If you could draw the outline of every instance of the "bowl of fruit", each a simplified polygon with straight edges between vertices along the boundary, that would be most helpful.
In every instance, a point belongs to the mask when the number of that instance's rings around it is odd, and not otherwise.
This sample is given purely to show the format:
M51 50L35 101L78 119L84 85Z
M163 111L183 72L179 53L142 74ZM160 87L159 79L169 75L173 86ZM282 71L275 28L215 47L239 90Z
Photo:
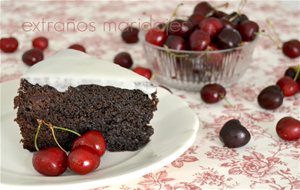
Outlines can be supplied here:
M227 86L232 84L237 81L245 72L251 63L253 53L257 39L257 34L259 30L258 24L248 19L246 15L235 12L229 14L219 11L207 2L202 2L197 4L192 15L187 20L175 18L166 23L162 23L155 27L148 30L143 37L143 45L147 61L152 68L156 80L160 83L180 89L194 91L199 91L204 84L211 83L218 83Z

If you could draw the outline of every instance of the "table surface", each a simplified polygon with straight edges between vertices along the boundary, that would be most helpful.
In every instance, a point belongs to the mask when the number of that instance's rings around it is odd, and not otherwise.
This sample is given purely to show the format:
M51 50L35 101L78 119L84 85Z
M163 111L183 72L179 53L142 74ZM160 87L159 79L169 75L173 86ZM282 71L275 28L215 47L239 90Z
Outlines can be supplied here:
M275 83L288 67L299 65L299 59L292 60L284 56L268 38L260 37L251 66L240 80L234 85L227 89L227 97L233 106L228 106L225 101L212 105L207 105L200 99L199 94L173 89L174 95L181 97L199 117L200 123L199 130L196 141L185 153L173 162L157 171L123 183L93 189L121 189L125 190L138 189L165 189L169 190L182 189L190 190L215 188L216 189L300 189L300 140L293 142L285 142L278 137L275 131L275 126L278 120L285 116L290 116L300 119L300 93L292 97L285 98L282 106L274 111L267 111L260 108L256 101L258 93L265 87ZM172 11L180 1L117 1L109 2L83 1L61 2L54 1L48 2L27 1L29 2L1 1L1 37L12 35L18 38L20 46L16 53L8 54L1 53L1 83L19 78L28 68L21 60L22 53L31 47L31 39L40 35L48 37L50 41L50 46L45 52L45 58L73 43L79 43L85 46L89 54L111 61L116 53L122 51L127 51L131 53L135 65L147 66L141 44L128 45L122 42L119 30L113 31L104 31L104 23L113 22L120 26L134 21L138 24L149 21L150 18L154 20L163 20L169 18ZM265 20L270 19L283 41L293 38L299 39L300 29L300 1L249 1L243 10L251 19L257 21L262 28L266 28ZM240 119L250 132L252 136L251 142L242 148L234 149L224 148L218 138L219 130L226 121L233 118ZM179 11L182 14L189 15L197 1L186 1ZM80 28L73 31L58 25L54 28L50 23L58 23L74 22ZM224 10L228 12L237 9L239 1L230 1L230 6ZM216 6L222 2L211 2Z

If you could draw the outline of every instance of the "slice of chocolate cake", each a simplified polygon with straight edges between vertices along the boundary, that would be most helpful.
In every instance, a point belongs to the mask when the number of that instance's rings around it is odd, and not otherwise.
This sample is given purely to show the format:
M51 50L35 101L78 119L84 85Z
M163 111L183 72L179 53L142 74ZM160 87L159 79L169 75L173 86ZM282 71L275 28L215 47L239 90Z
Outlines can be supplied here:
M107 145L108 151L133 151L138 149L150 141L150 136L155 132L149 124L157 107L156 88L152 86L149 80L129 70L112 63L99 60L79 51L73 50L65 50L31 67L25 75L21 78L21 82L17 97L14 100L14 104L17 109L17 116L16 121L19 125L21 131L23 147L31 151L35 151L34 140L38 125L37 119L50 123L55 126L71 129L81 134L89 130L94 129L98 130L104 135ZM54 140L50 128L45 126L42 126L38 136L38 147L43 148L57 145ZM71 133L59 130L55 130L55 134L58 141L65 149L69 150L73 141L77 136Z

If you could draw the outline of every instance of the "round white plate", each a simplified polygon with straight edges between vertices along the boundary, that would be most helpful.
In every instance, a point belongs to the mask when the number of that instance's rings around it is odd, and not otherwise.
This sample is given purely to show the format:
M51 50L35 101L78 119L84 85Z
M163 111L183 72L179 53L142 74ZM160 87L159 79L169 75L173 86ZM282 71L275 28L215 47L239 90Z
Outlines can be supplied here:
M154 134L148 144L140 150L132 152L106 152L102 158L100 167L95 171L86 175L76 175L69 171L65 172L62 176L54 177L46 177L39 174L34 170L31 163L32 153L23 149L20 141L21 137L18 125L13 121L16 116L16 112L13 108L13 99L17 93L19 85L19 81L12 81L12 82L1 84L1 157L1 189L29 189L27 190L41 189L45 190L49 189L53 190L64 189L84 189L102 186L131 179L148 173L158 169L168 164L180 156L184 151L190 147L195 140L199 124L198 118L189 108L185 102L161 88L158 89L158 96L159 100L158 109L155 113L151 123L154 128Z

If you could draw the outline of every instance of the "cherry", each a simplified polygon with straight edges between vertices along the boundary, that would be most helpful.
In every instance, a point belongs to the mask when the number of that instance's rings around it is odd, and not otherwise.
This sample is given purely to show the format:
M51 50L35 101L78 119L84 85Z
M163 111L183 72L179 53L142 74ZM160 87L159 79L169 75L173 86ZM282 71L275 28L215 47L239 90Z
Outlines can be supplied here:
M215 84L208 84L203 87L200 92L201 97L204 102L209 103L214 103L218 102L223 99L225 98L226 92L225 88L219 84L213 83Z
M300 41L296 39L293 39L288 41L284 43L283 42L282 50L285 55L290 58L296 58L300 56Z
M210 43L211 39L209 34L201 30L196 30L190 35L189 39L189 43L191 50L198 51L200 51L205 50Z
M93 171L99 166L100 162L100 158L95 150L87 146L79 146L69 152L68 159L68 165L71 170L76 173L81 175L89 173Z
M236 26L241 23L245 21L249 20L247 16L243 14L240 14L236 12L233 12L227 16L223 17L225 19L229 20L232 24Z
M173 35L172 35L168 36L168 37L165 43L165 44L168 48L176 50L186 50L187 48L186 42L182 37Z
M81 45L79 44L74 44L70 46L69 45L69 49L72 49L84 52L86 52L85 48Z
M233 119L228 121L223 125L223 126L219 134L219 137L226 147L231 148L236 148L241 147L245 145L250 141L251 137L251 136L248 130L241 124L239 120Z
M229 21L225 19L221 19L222 25L223 23L224 28L235 29L236 27L234 24Z
M285 117L281 119L280 119L277 124L276 127L276 131L279 137L283 139L284 140L291 141L295 141L299 139L300 137L300 121L291 117Z
M224 28L218 35L216 41L217 39L217 45L222 49L228 49L233 48L239 46L242 40L242 39L238 31L234 29L226 28Z
M99 131L95 130L90 130L81 136L77 138L74 142L72 146L72 150L82 145L87 146L95 150L100 157L104 154L106 149L106 145L105 140L103 136Z
M174 35L179 36L183 38L187 37L192 31L194 26L192 22L190 21L186 21L178 19L176 19L172 21L168 24L168 29L167 31L169 35Z
M11 53L16 51L18 47L18 40L16 38L12 37L7 37L9 38L1 38L0 41L0 48L3 52L7 53Z
M42 60L43 60L44 56L43 57L43 52L41 50L34 48L32 49L31 49L25 52L22 57L23 62L28 65L31 66Z
M258 102L261 107L267 109L275 109L279 107L280 107L283 102L283 100L284 96L279 86L275 85L271 85L273 86L269 86L263 89L258 96Z
M287 76L293 79L295 78L297 70L295 68L291 67L289 67L285 72L284 76Z
M48 39L44 37L38 37L34 39L33 38L32 45L33 47L38 49L43 50L47 48L48 46Z
M199 25L199 28L203 31L207 33L212 37L213 37L219 33L223 28L224 27L222 22L219 19L212 17L204 19Z
M129 43L129 44L138 42L139 39L138 38L139 29L138 28L129 26L130 27L126 27L122 32L121 36L124 41L124 42Z
M205 16L210 13L214 11L214 9L209 3L204 1L205 2L201 2L196 5L194 9L194 14L198 14L204 16Z
M192 23L193 27L195 27L199 25L201 21L205 18L203 15L196 14L192 14L189 18L188 20Z
M157 28L153 28L151 29L147 32L145 37L146 41L154 45L159 46L163 46L163 45L165 42L167 38L167 35L165 31L161 29Z
M280 87L285 97L286 96L292 96L296 94L300 89L300 88L296 81L295 81L291 78L287 76L285 76L278 80L276 84Z
M33 154L32 163L35 170L44 175L49 176L56 176L60 175L65 172L67 168L67 164L68 158L65 152L59 148L57 147L51 147L44 149L40 150Z
M258 24L252 21L248 20L249 21L245 21L240 24L239 24L237 28L241 36L243 41L252 41L254 40L256 36L258 31L259 31L259 27Z
M227 17L228 15L228 14L222 11L216 11L218 10L214 11L213 15L211 16L213 17L221 19Z
M151 79L152 75L152 74L151 70L146 68L140 67L135 67L137 68L133 69L133 73L134 72L138 74L147 78L147 79Z
M131 68L132 64L133 66L133 61L130 54L126 52L121 52L117 54L114 58L113 62L125 68Z

